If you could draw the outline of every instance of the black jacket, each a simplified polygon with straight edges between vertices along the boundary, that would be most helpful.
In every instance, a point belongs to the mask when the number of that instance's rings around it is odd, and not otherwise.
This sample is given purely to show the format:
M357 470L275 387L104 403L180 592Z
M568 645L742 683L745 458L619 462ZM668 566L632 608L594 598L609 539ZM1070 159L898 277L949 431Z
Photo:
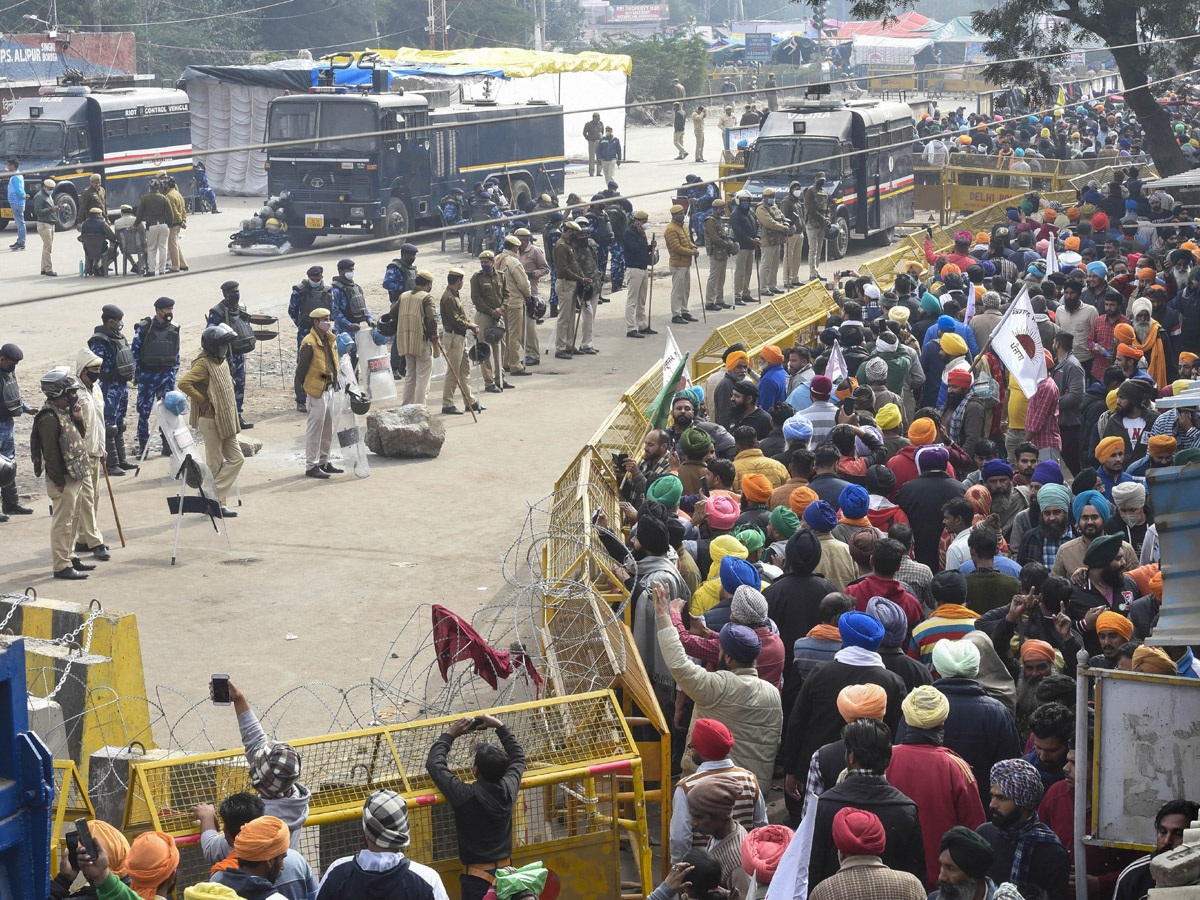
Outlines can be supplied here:
M509 763L501 780L494 784L479 780L466 785L447 766L447 757L454 738L444 733L432 744L426 763L427 771L454 811L459 856L463 865L493 863L510 857L512 853L512 832L513 808L525 767L525 754L520 744L506 727L499 727L496 734L509 758Z
M739 203L733 209L729 216L729 223L733 238L738 243L740 250L753 249L756 245L759 235L760 227L753 211L749 208L743 209Z
M1087 611L1099 606L1128 616L1131 607L1140 594L1136 584L1128 575L1122 575L1122 587L1114 589L1114 600L1112 605L1100 594L1094 590L1075 587L1068 605L1067 613L1075 624L1075 629L1082 634L1084 646L1090 656L1101 652L1097 634L1094 630L1085 630L1082 623Z
M1136 599L1129 609L1128 616L1134 625L1134 640L1142 641L1149 636L1153 628L1157 625L1159 616L1159 604L1156 597L1152 594Z
M1033 845L1026 881L1039 887L1046 892L1051 900L1066 900L1074 894L1068 892L1068 879L1070 867L1070 860L1067 850L1060 844L1038 843ZM997 827L990 822L986 822L975 830L987 839L992 846L995 855L992 865L987 874L995 884L1011 881L1012 869L1017 843L1001 836Z
M784 685L783 689L785 714L790 711L795 698L793 692L789 703L789 687L798 690L800 680L794 669L794 644L819 623L818 608L821 601L825 596L836 591L836 587L819 574L802 575L794 572L786 572L763 592L768 604L768 616L776 624L785 652Z
M1034 639L1048 643L1062 654L1065 667L1064 674L1074 678L1077 668L1077 655L1080 645L1077 630L1073 632L1071 641L1064 643L1053 626L1053 619L1039 613L1023 616L1018 624L1007 621L1008 606L1003 606L989 611L975 621L976 628L985 632L992 638L993 646L1001 660L1016 680L1019 676L1021 665L1011 652L1011 639L1019 629L1021 643Z
M621 238L627 268L648 269L651 264L651 255L649 242L644 234L634 227L627 227Z
M917 687L923 685L929 685L933 683L933 677L928 667L909 656L899 647L880 647L879 652L886 668L896 674L905 682L906 692L910 692Z
M906 483L896 492L895 501L902 509L911 525L914 533L914 556L916 560L930 567L931 571L938 571L938 544L943 527L942 506L950 499L963 496L966 487L943 471L930 471L922 474Z
M886 832L886 846L881 856L883 863L894 870L910 872L924 883L926 879L925 853L917 806L911 799L887 783L886 777L877 775L850 775L841 784L828 787L818 800L814 814L816 818L809 863L808 886L810 895L816 885L835 874L840 868L839 854L832 837L833 818L840 809L850 807L869 811L878 816Z
M803 780L812 755L818 748L839 738L845 722L837 708L837 696L843 687L862 684L877 684L884 688L887 695L887 707L883 721L894 734L901 718L900 705L906 695L904 680L884 667L848 665L835 659L817 667L803 682L788 720L783 759L785 771Z

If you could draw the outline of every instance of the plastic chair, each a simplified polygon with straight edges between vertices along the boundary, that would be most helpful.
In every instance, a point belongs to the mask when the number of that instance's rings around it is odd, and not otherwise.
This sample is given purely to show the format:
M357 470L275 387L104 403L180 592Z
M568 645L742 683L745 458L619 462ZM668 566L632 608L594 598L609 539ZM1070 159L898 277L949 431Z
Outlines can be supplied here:
M122 259L122 275L128 275L131 265L135 275L140 274L142 267L142 257L143 249L138 230L132 227L122 229L117 232L118 244Z
M277 328L273 329L264 326L276 325L278 321L277 317L261 314L252 314L249 318L253 333L256 339L259 353L259 376L260 388L263 384L263 344L270 341L279 339L280 333ZM283 367L282 347L280 341L277 345L279 357L279 371L282 382L287 382Z
M116 262L110 251L109 242L104 234L82 234L77 237L83 247L84 253L84 276L107 276L109 265L112 264L115 272L116 268Z

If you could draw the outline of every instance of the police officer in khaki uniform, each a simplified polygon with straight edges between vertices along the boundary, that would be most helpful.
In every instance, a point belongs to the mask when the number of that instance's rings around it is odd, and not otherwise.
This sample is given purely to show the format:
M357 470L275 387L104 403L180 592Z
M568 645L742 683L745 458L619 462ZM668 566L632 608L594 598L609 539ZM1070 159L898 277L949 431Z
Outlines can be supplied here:
M108 561L111 555L99 527L98 514L101 492L98 484L103 478L101 468L106 462L106 432L104 420L104 397L98 384L103 360L89 349L83 348L76 354L75 371L82 386L78 392L79 405L84 431L84 440L88 456L87 477L83 480L78 503L78 525L74 553L89 553L99 560Z
M470 297L476 312L476 323L480 334L485 334L488 328L496 326L503 327L506 292L503 278L495 268L495 254L490 250L485 250L479 254L480 269L472 275ZM490 355L481 362L487 393L499 393L514 386L505 381L500 370L500 360L493 360Z
M738 251L738 243L733 240L725 214L726 200L718 198L712 202L712 214L706 218L704 228L705 248L710 260L706 291L706 309L713 311L732 308L732 304L724 302L724 292L727 270L727 265L730 254Z
M572 359L575 351L575 323L578 306L583 303L584 315L587 315L588 305L584 303L582 295L583 289L591 285L580 261L582 230L576 222L568 220L564 223L562 234L555 244L552 252L556 277L555 291L559 304L559 313L555 331L556 359ZM581 252L588 253L585 243Z
M526 307L531 295L530 283L519 255L521 240L513 234L504 239L504 249L496 259L496 269L503 278L506 296L504 310L505 339L503 365L508 374L515 376L525 376L533 374L524 367L522 347L525 331Z
M763 193L763 200L756 211L756 217L761 227L762 243L762 254L760 274L761 281L760 286L763 294L779 294L784 292L778 288L778 274L783 248L791 230L775 200L776 191L772 188L766 188Z
M63 367L51 371L42 377L40 386L47 399L35 417L30 447L36 476L44 474L47 494L53 506L51 525L51 547L53 576L60 579L79 580L87 578L87 572L95 569L95 565L82 563L72 552L78 524L78 504L90 463L84 437L84 426L78 402L79 382Z
M431 290L433 282L432 274L423 270L416 273L414 290L402 293L391 310L392 318L397 324L396 342L397 352L405 358L406 373L403 383L402 403L425 405L435 351L434 343L437 338L437 322Z
M827 228L830 223L829 214L830 197L824 188L825 182L825 172L819 172L811 185L804 190L803 200L805 226L809 244L809 280L821 278L818 268Z
M460 268L451 268L448 274L447 285L439 301L440 315L443 329L442 347L448 369L458 373L457 381L451 371L447 372L444 381L442 404L442 414L463 415L464 411L458 409L454 404L455 389L460 389L465 406L479 413L484 409L474 398L470 382L470 362L467 351L466 334L471 330L478 340L480 328L468 319L461 302L460 293L465 274Z

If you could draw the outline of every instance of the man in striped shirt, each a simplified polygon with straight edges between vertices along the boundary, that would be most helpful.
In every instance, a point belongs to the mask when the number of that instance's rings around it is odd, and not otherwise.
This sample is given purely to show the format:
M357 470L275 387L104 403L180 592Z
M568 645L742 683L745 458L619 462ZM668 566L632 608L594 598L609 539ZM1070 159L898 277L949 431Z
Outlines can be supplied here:
M911 650L919 655L922 662L931 665L934 645L941 639L956 640L975 630L974 622L978 614L966 607L967 587L966 578L958 570L947 570L939 573L933 577L930 587L936 606L930 617L912 628Z
M729 756L734 743L733 735L724 724L712 719L698 719L693 729L689 746L692 756L698 767L696 772L681 779L674 792L670 830L672 862L678 862L688 850L695 846L703 846L703 839L690 812L687 798L694 787L706 778L718 773L734 782L738 788L732 814L735 821L748 831L768 824L764 799L755 774L734 765Z

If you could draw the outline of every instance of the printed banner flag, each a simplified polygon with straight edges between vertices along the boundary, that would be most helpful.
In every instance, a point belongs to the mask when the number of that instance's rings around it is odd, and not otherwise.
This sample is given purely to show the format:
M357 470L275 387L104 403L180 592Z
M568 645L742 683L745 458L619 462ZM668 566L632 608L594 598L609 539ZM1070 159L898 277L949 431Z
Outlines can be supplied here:
M834 343L830 353L830 358L827 364L825 375L836 385L839 380L849 374L845 360L839 343Z
M1047 377L1047 369L1039 331L1027 290L1023 286L1020 293L991 334L991 347L1012 375L1027 398L1032 397L1041 381Z
M663 382L667 382L683 355L672 332L668 327L662 368ZM691 385L688 369L684 368L677 390L683 390Z

